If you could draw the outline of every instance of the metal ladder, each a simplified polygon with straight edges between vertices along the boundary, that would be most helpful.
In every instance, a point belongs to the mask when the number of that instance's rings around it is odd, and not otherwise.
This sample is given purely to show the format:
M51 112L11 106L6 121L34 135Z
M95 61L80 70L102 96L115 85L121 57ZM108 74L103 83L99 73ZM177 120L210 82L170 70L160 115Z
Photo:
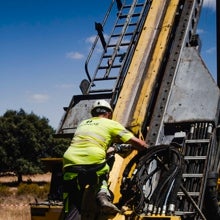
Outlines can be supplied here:
M103 33L104 26L110 14L113 9L113 5L115 1L113 0L107 12L104 20L102 24L96 22L96 29L98 34L90 52L86 61L85 66L85 70L89 81L83 81L80 86L84 94L114 93L115 91L119 91L124 79L128 65L131 59L134 52L135 46L138 40L146 15L149 10L152 1L146 0L133 0L121 2L120 0L116 0L118 10L117 15L116 21L113 29L107 41L105 41L105 37ZM89 62L91 62L92 55L94 56L95 52L95 48L100 47L100 40L103 48L103 51L100 59L92 77L91 76L88 69ZM81 87L86 87L82 89ZM85 86L82 84L85 83Z
M202 209L203 202L207 177L209 170L209 164L211 159L209 155L210 155L210 149L211 135L213 127L211 123L207 122L199 123L201 122L191 125L190 130L190 134L187 140L185 140L185 146L183 151L184 161L185 161L183 173L182 175L183 179L182 184L185 189L188 193L182 191L178 193L178 199L179 205L178 205L183 212L182 214L194 214L199 210L197 209Z

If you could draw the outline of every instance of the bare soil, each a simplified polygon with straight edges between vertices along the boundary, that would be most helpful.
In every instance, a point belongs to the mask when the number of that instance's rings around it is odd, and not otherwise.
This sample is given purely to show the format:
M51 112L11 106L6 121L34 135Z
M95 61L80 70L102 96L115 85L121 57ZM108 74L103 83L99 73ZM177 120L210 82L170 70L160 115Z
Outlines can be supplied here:
M31 220L30 209L30 205L28 204L35 202L35 198L34 198L30 196L16 196L16 191L17 189L15 185L14 187L14 183L16 183L17 179L17 177L13 175L8 175L6 176L0 176L0 184L6 185L10 186L11 195L4 198L0 198L0 220ZM47 174L43 174L31 175L23 176L23 182L43 183L50 182L51 174L52 173L45 173Z
M24 182L30 181L35 182L41 182L46 181L44 182L49 182L51 177L51 173L45 173L47 174L42 174L28 175L24 175L22 178ZM0 185L1 183L5 183L16 182L17 181L17 177L15 175L11 174L4 176L0 176Z

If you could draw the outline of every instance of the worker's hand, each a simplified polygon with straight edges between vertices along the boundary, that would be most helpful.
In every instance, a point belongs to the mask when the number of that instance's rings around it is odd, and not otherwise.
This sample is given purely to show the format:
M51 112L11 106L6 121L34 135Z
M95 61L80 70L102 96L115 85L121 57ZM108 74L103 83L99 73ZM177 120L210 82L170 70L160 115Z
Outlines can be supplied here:
M116 153L122 153L127 152L132 150L133 148L131 144L114 144L113 146L115 150Z
M141 151L149 147L149 146L145 141L134 136L134 137L131 138L128 143L132 144L136 150Z
M113 144L113 146L109 147L107 151L107 155L110 155L116 153L122 153L127 152L132 150L133 148L131 144Z
M124 144L114 144L113 146L115 150L115 154L116 153L122 157L124 158L128 156L133 150L134 149L132 145L131 144L127 144L128 143Z
M148 148L149 146L146 142L143 146L144 148Z
M107 154L114 154L115 152L115 148L112 146L110 146L107 150Z

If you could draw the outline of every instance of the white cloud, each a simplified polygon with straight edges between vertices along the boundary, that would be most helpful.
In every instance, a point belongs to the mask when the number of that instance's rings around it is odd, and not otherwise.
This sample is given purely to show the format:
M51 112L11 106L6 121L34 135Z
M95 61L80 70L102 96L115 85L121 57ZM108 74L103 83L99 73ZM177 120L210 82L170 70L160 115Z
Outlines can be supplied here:
M40 103L45 103L49 98L50 97L46 94L34 94L30 96L30 97L33 102Z
M204 32L204 30L202 29L197 29L197 33L199 34L203 34Z
M84 55L78 52L68 52L67 54L66 52L66 57L70 59L81 59L85 56Z
M216 10L216 0L204 0L203 2L203 6L211 9Z
M206 53L211 54L215 53L216 51L216 47L212 47L208 49L207 48Z
M95 40L96 36L94 35L89 37L86 39L87 44L88 43L89 43L93 44Z

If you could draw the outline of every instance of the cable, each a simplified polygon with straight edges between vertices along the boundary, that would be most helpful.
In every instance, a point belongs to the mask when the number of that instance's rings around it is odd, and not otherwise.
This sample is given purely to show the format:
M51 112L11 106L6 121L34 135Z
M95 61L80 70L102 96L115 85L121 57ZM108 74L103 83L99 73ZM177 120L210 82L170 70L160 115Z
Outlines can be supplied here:
M175 200L169 198L173 191L176 191L176 188L180 188L175 184L179 184L179 180L177 182L177 177L179 178L179 174L182 166L183 160L181 155L179 151L176 146L168 145L159 145L157 146L153 146L138 154L129 162L125 169L123 173L123 178L121 186L121 192L122 196L119 203L122 205L126 204L137 213L141 213L146 211L146 206L154 207L155 211L160 211L162 206L168 202ZM151 185L156 183L153 180L154 176L158 174L160 171L160 180L156 181L161 183L156 186ZM131 176L131 169L135 164L135 169ZM155 167L150 169L152 163L156 163ZM152 213L153 209L150 209L149 212Z

